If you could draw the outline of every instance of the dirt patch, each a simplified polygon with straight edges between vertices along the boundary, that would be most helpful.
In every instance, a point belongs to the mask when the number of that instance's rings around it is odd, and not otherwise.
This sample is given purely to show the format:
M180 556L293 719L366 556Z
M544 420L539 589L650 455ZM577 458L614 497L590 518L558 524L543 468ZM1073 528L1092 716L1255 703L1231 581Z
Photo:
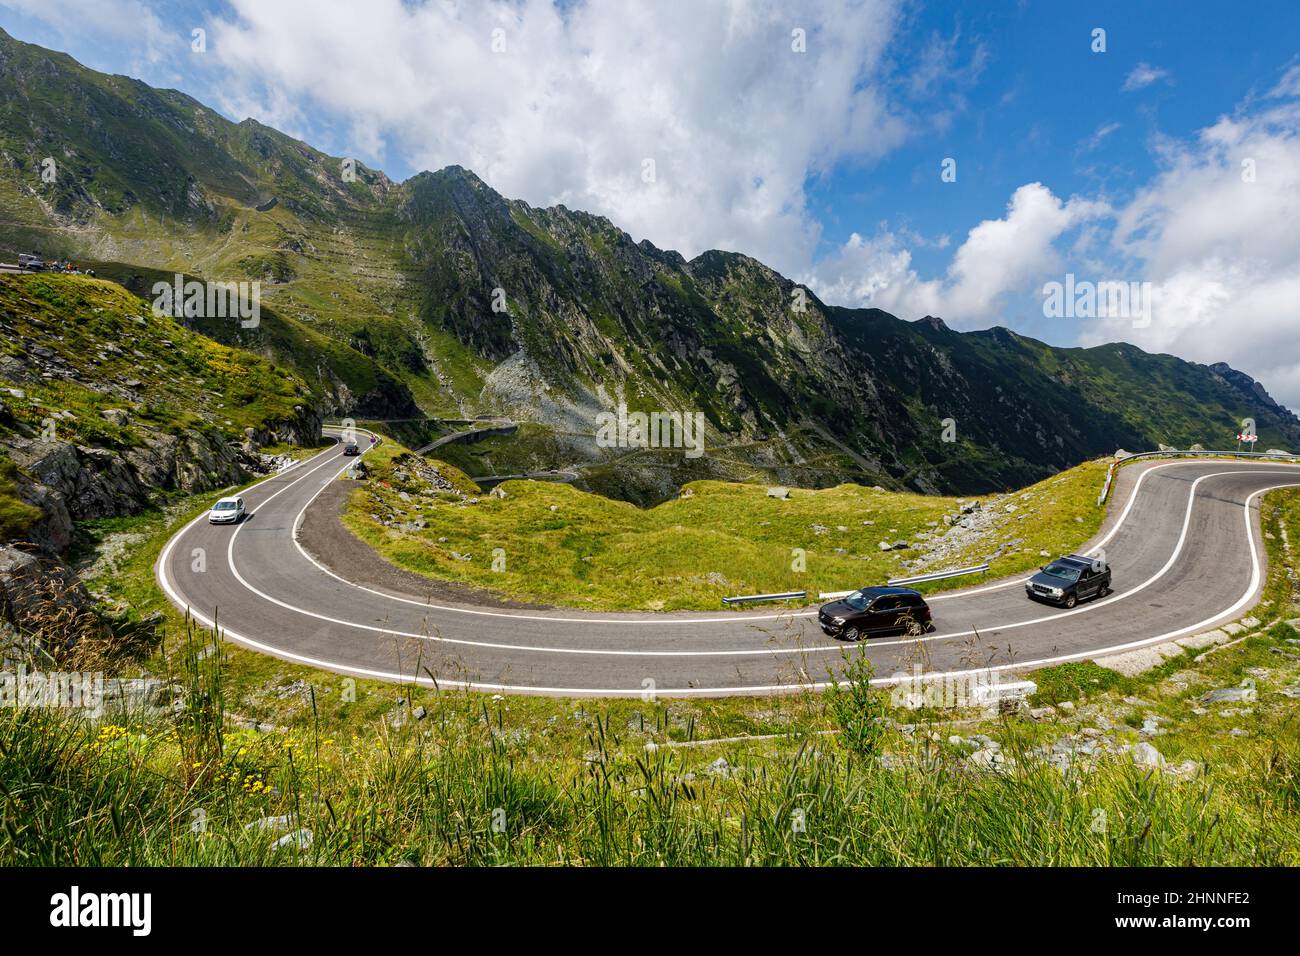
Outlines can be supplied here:
M355 485L350 482L336 481L330 483L306 511L300 528L299 541L311 556L339 576L353 583L389 594L424 601L464 604L491 608L544 610L551 606L513 601L487 591L459 583L429 578L394 566L348 530L341 521L342 512Z

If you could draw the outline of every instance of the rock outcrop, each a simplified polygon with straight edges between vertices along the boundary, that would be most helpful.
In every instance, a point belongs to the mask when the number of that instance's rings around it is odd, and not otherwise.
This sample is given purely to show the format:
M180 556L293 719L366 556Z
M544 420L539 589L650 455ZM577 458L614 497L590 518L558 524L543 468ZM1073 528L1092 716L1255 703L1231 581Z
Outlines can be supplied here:
M70 541L71 521L132 514L146 508L156 493L171 491L192 494L241 483L266 470L257 449L262 443L285 442L308 444L320 436L320 417L313 411L300 407L298 418L258 430L241 445L228 442L217 434L189 430L178 435L151 429L139 446L121 451L57 441L50 442L14 435L0 440L8 456L22 471L18 481L21 498L45 513L33 534L33 542L52 554L64 553Z
M9 545L0 545L0 644L6 661L48 655L56 659L86 639L108 639L111 631L94 610L94 600L73 573L56 558L34 554Z

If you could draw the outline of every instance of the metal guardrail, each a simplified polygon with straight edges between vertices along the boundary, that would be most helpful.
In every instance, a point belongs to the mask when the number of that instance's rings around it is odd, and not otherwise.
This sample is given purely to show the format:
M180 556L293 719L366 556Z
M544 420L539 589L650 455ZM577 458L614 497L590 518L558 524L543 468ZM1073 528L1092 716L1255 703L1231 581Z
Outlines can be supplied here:
M891 586L900 586L937 580L988 571L990 566L987 562L979 565L905 578L890 579L887 583Z
M1199 457L1235 457L1300 460L1300 455L1292 454L1280 454L1264 452L1216 451L1210 450L1171 450L1136 453L1116 460L1109 466L1103 487L1097 499L1098 506L1104 504L1112 487L1114 474L1118 466L1134 460L1147 458L1184 456Z
M906 578L888 579L887 586L904 586L909 584L920 583L987 571L990 565L985 563L980 565L945 571L934 572L929 574ZM836 600L854 592L851 590L835 592L822 592L817 596L822 600Z
M802 599L807 597L806 591L769 594L726 597L722 598L722 602L729 605L733 604Z

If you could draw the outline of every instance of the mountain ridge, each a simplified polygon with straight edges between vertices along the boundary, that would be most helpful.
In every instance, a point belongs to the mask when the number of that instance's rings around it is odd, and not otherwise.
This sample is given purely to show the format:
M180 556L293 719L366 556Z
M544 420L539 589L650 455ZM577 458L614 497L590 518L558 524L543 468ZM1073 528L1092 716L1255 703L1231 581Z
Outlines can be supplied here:
M396 182L380 171L343 161L250 118L235 124L188 95L90 71L71 58L0 35L0 197L8 211L0 225L0 244L91 262L144 295L149 276L178 272L218 280L255 279L263 283L264 323L252 333L210 322L193 324L203 333L290 367L310 384L324 413L377 418L510 414L545 431L546 466L591 465L593 487L640 501L669 496L682 481L705 476L826 485L844 480L963 493L1024 484L1119 447L1225 443L1244 418L1255 417L1263 445L1300 446L1300 421L1249 376L1113 343L1088 349L1052 347L1003 327L960 333L934 315L908 322L879 310L826 305L815 293L744 253L708 249L691 259L632 237L606 217L560 205L537 207L498 194L473 171L455 164ZM696 464L594 444L594 416L621 403L631 408L702 411L715 454ZM53 155L62 173L54 184L41 184L33 163Z

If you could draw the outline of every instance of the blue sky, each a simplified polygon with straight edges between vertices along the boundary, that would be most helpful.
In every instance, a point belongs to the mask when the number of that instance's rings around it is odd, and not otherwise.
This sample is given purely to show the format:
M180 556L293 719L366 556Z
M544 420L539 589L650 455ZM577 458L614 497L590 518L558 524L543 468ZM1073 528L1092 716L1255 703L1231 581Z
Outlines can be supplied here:
M832 244L876 221L909 222L922 233L960 236L975 221L1000 215L1008 196L1021 184L1040 180L1059 196L1102 193L1125 197L1159 171L1152 140L1188 137L1253 94L1265 92L1300 55L1300 6L1292 2L1250 3L1248 9L1231 2L1130 2L932 4L920 8L895 57L901 62L915 61L933 40L957 37L954 55L960 77L939 86L925 101L955 113L947 130L913 140L868 169L849 169L812 188L814 208ZM1123 91L1128 74L1143 62L1167 74L1141 89ZM941 183L936 171L942 156L958 159L957 183ZM947 261L943 250L926 249L916 261L937 270ZM1104 55L1091 52L1091 30L1104 27L1108 46ZM1109 128L1098 146L1090 145L1094 135Z
M517 2L431 5L412 0L227 0L54 0L38 5L0 0L0 26L19 38L67 51L89 66L181 89L237 120L251 114L336 155L354 156L397 177L455 162L472 168L503 193L540 205L558 202L606 215L631 234L692 255L713 246L751 253L841 305L877 305L910 320L932 311L960 329L1004 324L1060 345L1119 340L1205 362L1224 360L1258 377L1283 401L1300 407L1299 239L1300 182L1300 12L1293 1L922 3L887 0L645 4ZM1047 317L1042 287L1068 273L1093 281L1149 282L1154 306L1145 324L1126 315ZM189 48L193 28L205 29L208 47L200 56ZM956 160L955 182L939 177L944 158ZM1095 28L1105 29L1105 52L1091 50ZM805 51L793 50L792 30L803 30Z

